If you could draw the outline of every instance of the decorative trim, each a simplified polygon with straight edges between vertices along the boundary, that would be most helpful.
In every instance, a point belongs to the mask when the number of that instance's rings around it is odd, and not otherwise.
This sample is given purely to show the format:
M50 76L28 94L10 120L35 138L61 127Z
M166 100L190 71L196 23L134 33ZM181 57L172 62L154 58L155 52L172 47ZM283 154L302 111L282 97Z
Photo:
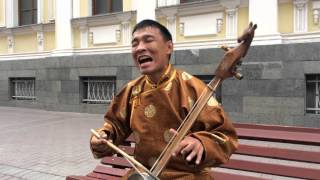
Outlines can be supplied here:
M295 0L293 1L294 7L294 32L306 32L308 31L307 26L308 28L307 22L308 24L308 3L307 5L308 0Z
M224 7L218 2L220 1L205 0L207 1L194 2L183 4L178 5L178 11L177 15L181 16L185 16L197 14L210 13L224 10Z
M14 47L14 36L12 34L8 34L7 39L8 52L9 54L13 53Z
M176 17L174 16L170 16L172 17L167 17L167 27L170 32L172 36L173 42L176 42L176 26L177 22L176 21Z
M13 32L11 33L14 35L18 35L34 33L40 31L48 32L52 32L56 30L55 29L54 23L48 23L46 24L36 24L21 26L9 28L1 28L0 31L0 35L1 37L3 33L5 35L7 31Z
M131 41L131 25L129 21L124 21L126 22L122 22L121 26L122 36L122 43L125 45L129 45Z
M80 47L83 48L87 48L88 46L88 36L89 38L88 31L88 27L85 25L80 25Z
M313 18L313 23L316 25L320 24L319 23L320 7L320 1L312 1L312 8L313 14L312 12Z
M238 20L238 9L236 8L234 9L227 9L226 12L226 37L235 37L237 36L237 32L238 28L237 29L238 23L237 24Z
M126 12L117 12L115 13L98 15L86 17L77 18L73 18L71 21L72 26L77 27L78 27L81 25L85 24L89 27L96 26L109 25L120 24L125 21L129 21L137 16L135 11L128 11Z
M124 45L126 46L108 47L82 48L61 50L47 51L31 53L24 53L20 54L16 53L3 55L0 55L0 61L18 60L35 59L39 59L48 57L53 56L60 56L83 55L110 54L131 53L131 45ZM320 42L320 32L313 32L311 33L299 33L281 34L283 35L277 34L272 35L256 36L252 43L253 46L260 45L283 44L306 43ZM198 49L219 48L223 44L232 47L236 45L236 38L222 39L201 41L185 42L175 42L175 50Z
M44 35L43 31L39 31L38 33L37 31L37 37L38 51L40 52L44 50Z

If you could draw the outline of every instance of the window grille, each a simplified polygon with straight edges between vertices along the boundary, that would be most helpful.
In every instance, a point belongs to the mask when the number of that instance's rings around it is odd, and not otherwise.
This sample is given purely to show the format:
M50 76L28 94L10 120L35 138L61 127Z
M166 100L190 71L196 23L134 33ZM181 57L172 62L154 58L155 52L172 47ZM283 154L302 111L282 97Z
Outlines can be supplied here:
M311 75L306 75L306 113L315 114L320 114L320 78L320 74L309 74Z
M195 2L202 1L204 0L180 0L180 2L181 4L186 3Z
M17 100L34 100L36 99L35 92L35 78L11 78L11 98Z
M83 87L83 97L82 102L86 103L95 104L99 104L110 103L115 93L116 89L116 82L114 77L84 77L83 79L82 77Z
M118 12L123 11L123 5L122 0L93 0L92 3L92 8L93 15L103 14L108 13Z
M199 78L201 80L206 84L207 84L212 80L214 76L212 75L195 75L195 77ZM214 95L214 96L219 103L222 103L221 88L221 87L220 85L217 89L215 94Z
M19 0L18 9L19 7L19 25L22 26L22 25L35 24L37 23L37 0Z

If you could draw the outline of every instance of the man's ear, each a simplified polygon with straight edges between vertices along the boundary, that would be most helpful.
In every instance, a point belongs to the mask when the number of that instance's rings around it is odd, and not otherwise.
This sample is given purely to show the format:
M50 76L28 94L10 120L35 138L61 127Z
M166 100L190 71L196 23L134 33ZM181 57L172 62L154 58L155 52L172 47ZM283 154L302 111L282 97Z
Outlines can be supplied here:
M171 40L167 41L168 53L168 54L172 54L174 46L172 41Z

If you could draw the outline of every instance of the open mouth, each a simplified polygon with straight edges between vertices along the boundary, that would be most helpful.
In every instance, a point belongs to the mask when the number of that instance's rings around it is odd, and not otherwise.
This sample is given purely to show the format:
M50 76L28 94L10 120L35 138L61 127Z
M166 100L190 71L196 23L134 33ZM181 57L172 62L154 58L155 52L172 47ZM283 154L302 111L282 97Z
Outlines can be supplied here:
M139 56L138 59L139 64L143 64L144 63L153 61L152 60L152 58L150 56L144 55L143 56Z

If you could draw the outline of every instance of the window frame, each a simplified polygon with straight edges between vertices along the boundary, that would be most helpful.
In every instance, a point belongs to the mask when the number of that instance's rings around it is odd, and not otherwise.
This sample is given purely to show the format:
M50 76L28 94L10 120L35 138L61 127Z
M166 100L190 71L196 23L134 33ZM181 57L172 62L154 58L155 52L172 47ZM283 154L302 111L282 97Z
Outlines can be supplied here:
M32 24L37 24L38 14L37 0L30 0L31 4L31 8L29 9L24 9L22 6L23 2L21 1L27 1L25 0L19 0L18 3L18 15L19 23L18 21L19 26L27 25ZM31 12L31 23L24 23L23 21L23 17L25 12Z
M122 10L118 11L117 11L113 9L113 3L114 5L115 1L117 2L120 0L106 0L107 2L106 4L110 7L107 10L107 12L99 13L97 13L97 9L96 8L98 3L96 2L99 0L92 0L92 15L107 14L117 12L123 11ZM123 2L121 2L121 6L123 10L123 8Z
M10 88L10 93L9 93L11 101L12 100L36 100L36 78L34 77L11 77L9 78ZM27 93L26 92L22 93L21 92L22 91L26 90L24 89L17 90L17 82L19 81L31 81L32 83L31 91ZM30 94L28 95L21 95L23 94ZM19 91L20 93L17 94L17 91Z
M305 105L305 110L306 114L315 114L319 115L320 113L320 74L306 74L305 76L306 88ZM307 90L308 84L308 83L312 83L315 84L315 94L311 94L314 98L315 102L314 101L315 107L308 107L308 99L310 98L307 98L310 94L308 94L308 88ZM315 79L310 79L310 76L315 76ZM314 111L314 113L311 112Z
M112 100L116 93L116 76L82 76L78 78L80 79L80 85L81 103L86 104L107 104L111 103ZM111 82L113 83L112 86L113 91L110 96L110 94L105 95L105 97L109 96L111 98L107 99L91 99L90 96L90 87L89 83L93 81L100 82L106 81L104 82ZM93 96L95 96L94 94Z

